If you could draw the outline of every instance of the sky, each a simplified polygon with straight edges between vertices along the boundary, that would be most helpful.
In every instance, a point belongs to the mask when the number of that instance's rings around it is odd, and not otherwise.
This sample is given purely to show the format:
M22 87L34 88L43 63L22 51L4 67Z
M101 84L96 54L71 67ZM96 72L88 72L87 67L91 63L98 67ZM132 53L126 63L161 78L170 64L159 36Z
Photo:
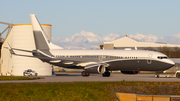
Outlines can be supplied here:
M107 41L111 41L124 36L128 33L129 37L137 39L141 41L144 37L147 42L155 42L160 41L172 44L180 44L180 8L180 0L0 0L0 13L1 11L0 21L7 22L15 24L26 23L31 23L29 14L36 14L36 16L41 23L48 24L52 24L52 32L53 42L60 46L67 47L83 47L87 48L87 45L93 48L97 48L100 43ZM0 33L7 26L0 24Z

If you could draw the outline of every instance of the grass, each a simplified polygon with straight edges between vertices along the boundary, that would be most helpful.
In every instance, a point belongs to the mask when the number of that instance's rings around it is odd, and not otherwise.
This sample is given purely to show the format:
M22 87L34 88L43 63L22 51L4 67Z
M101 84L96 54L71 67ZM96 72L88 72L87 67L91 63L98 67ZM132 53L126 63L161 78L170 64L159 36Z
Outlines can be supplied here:
M25 80L38 79L45 79L42 77L32 77L32 78L25 76L0 76L0 81L5 80Z
M99 87L100 84L93 82L95 83L90 83L86 82L88 83L24 83L18 84L20 83L8 84L0 84L0 99L2 99L4 101L11 101L9 100L18 101L22 100L25 101L93 101L97 99L97 100L101 101L105 101L105 98L107 101L111 101L111 97L112 99L111 95L110 97L107 90L102 88L103 87Z
M179 92L180 87L180 83L178 82L130 82L123 81L119 82L84 82L54 83L8 83L0 84L0 101L29 101L80 101L95 101L93 100L100 101L112 101L117 100L117 98L115 94L115 92L131 93L156 94L154 95L160 94L164 95L167 91L169 95L180 95L180 90Z

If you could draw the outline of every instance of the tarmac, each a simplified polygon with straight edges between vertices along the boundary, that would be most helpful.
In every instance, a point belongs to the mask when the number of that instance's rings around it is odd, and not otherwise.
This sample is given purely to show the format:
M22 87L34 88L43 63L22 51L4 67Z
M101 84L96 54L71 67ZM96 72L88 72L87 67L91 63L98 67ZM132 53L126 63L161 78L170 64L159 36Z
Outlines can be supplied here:
M25 82L23 83L30 82L109 82L126 81L138 81L155 82L180 82L180 78L173 77L167 78L164 76L167 75L169 74L162 74L163 76L158 78L156 78L155 79L154 74L134 74L136 75L130 74L132 75L126 74L116 74L112 73L110 77L102 77L102 75L100 74L90 74L90 76L88 77L83 77L82 78L81 73L59 73L58 76L41 76L45 78L45 79L26 80L12 80L0 81L0 83L21 83Z

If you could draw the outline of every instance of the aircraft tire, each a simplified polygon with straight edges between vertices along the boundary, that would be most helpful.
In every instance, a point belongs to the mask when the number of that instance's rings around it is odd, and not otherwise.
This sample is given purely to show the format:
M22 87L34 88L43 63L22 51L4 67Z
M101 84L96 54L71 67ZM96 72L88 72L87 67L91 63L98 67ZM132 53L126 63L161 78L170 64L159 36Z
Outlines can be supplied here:
M109 77L110 76L110 72L106 72L101 75L104 77Z
M159 78L159 74L157 74L156 73L155 78Z
M87 73L84 71L80 74L84 77L88 77L90 74L91 73Z

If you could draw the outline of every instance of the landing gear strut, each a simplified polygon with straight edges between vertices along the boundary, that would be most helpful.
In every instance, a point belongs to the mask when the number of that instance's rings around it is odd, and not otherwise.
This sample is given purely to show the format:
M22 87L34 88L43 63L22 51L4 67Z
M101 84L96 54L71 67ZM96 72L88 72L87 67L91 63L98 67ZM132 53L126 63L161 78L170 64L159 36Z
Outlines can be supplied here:
M91 73L87 73L84 71L80 74L84 77L88 77L90 74Z
M156 71L155 78L159 78L160 77L160 73L163 73L163 71Z

